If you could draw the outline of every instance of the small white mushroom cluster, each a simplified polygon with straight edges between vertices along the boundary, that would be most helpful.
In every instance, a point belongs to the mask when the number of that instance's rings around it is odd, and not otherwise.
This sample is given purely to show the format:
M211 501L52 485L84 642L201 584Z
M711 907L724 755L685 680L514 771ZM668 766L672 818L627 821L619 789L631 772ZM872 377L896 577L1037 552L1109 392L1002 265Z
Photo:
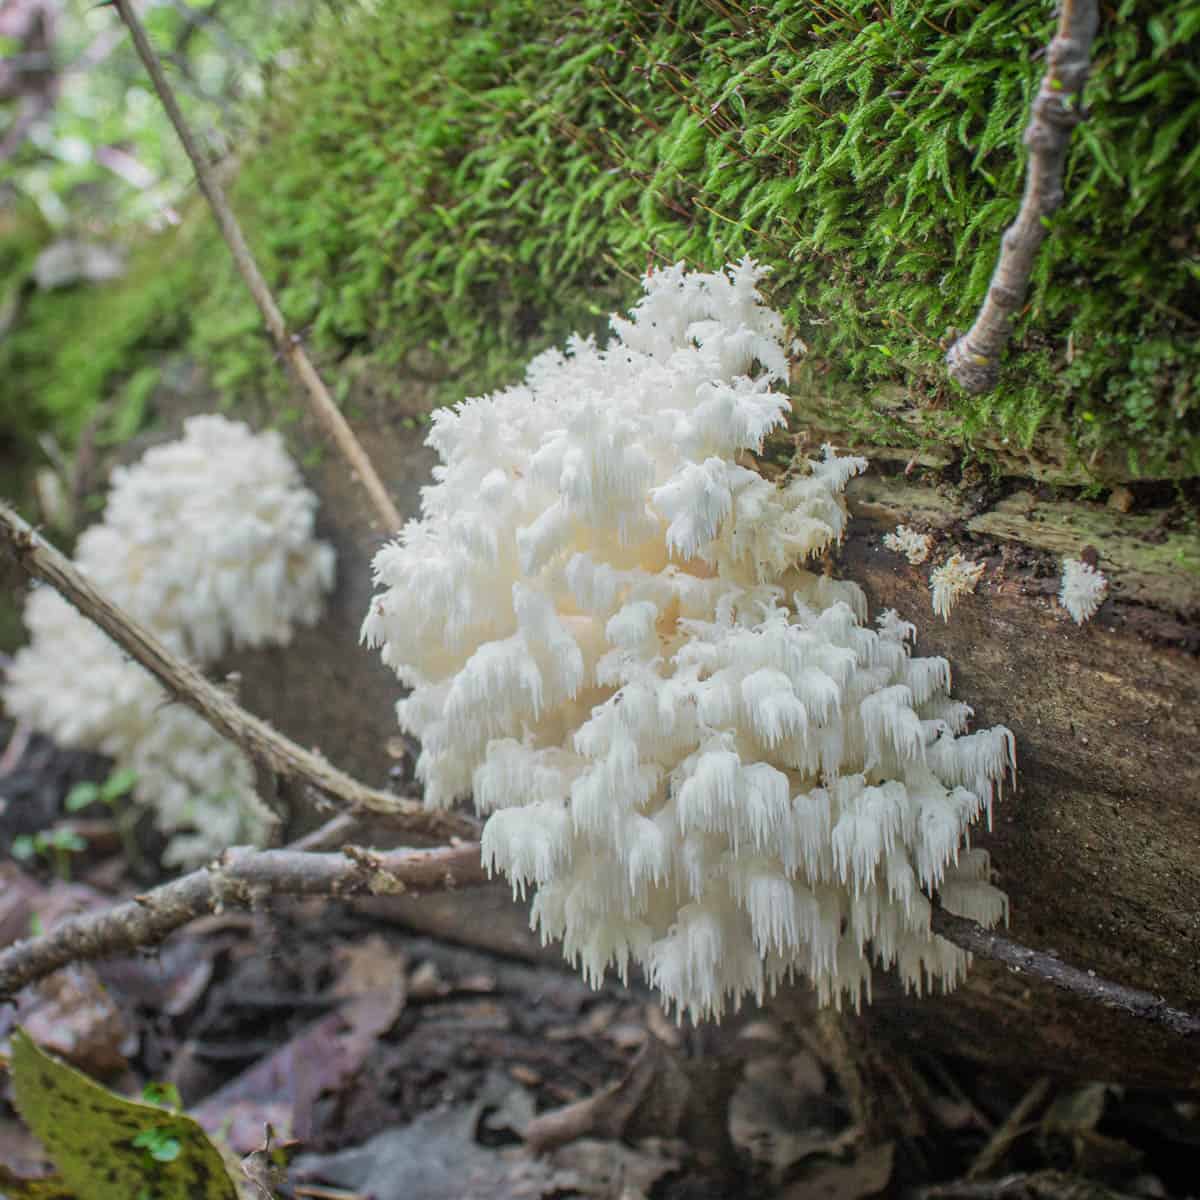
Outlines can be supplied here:
M418 769L430 806L471 795L484 814L483 857L521 892L534 886L533 921L594 983L613 965L623 978L634 960L682 1017L716 1017L748 993L760 997L787 976L805 974L827 1003L870 996L871 961L897 968L907 987L952 986L965 972L966 956L930 931L930 897L936 890L948 909L992 925L1006 916L1006 897L990 884L987 854L966 848L967 834L1014 763L1013 735L1002 727L965 735L970 707L949 697L950 671L945 659L909 657L914 628L889 611L868 629L862 589L800 567L844 534L843 488L865 462L826 451L802 476L779 489L739 461L785 420L788 398L771 387L787 376L782 323L759 299L760 269L749 260L720 274L688 274L679 266L647 277L644 297L604 350L584 339L533 361L524 384L437 414L429 441L443 460L423 496L422 515L375 558L376 594L363 631L412 692L397 708L401 726L422 740Z
M911 565L923 564L928 558L933 547L933 538L928 534L923 534L903 524L897 526L893 533L886 534L883 538L883 544L889 549L904 556Z
M1080 559L1063 559L1059 598L1062 605L1078 626L1093 618L1107 595L1108 583L1107 577L1092 565Z
M949 621L949 615L961 596L974 591L985 569L985 564L965 559L961 553L955 552L945 562L930 573L930 586L933 612L945 621Z
M258 433L218 415L187 420L183 439L151 449L137 465L115 470L103 520L80 536L75 564L120 607L149 626L172 650L201 664L212 662L227 649L288 643L295 625L314 623L333 580L334 551L313 537L316 497L305 488L277 433ZM154 810L157 827L171 835L165 861L190 865L235 842L260 840L263 810L254 793L253 770L241 752L185 706L170 703L157 681L49 587L36 587L28 597L24 616L32 638L11 664L2 694L7 710L64 745L100 751L136 773L135 800Z

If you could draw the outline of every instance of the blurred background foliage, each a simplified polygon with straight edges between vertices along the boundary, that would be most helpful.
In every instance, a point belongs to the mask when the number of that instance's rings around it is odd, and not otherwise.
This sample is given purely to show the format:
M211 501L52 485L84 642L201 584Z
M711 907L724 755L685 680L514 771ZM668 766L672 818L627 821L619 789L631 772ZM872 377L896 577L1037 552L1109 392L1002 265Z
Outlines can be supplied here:
M38 434L67 449L98 415L110 442L134 433L145 413L157 352L179 344L187 329L185 306L196 275L196 263L183 261L191 241L185 222L193 174L114 10L89 0L0 0L0 365L8 381L0 386L0 431L17 449ZM291 46L304 37L316 0L265 0L249 5L220 0L148 0L141 11L190 122L213 159L235 162L238 145L251 134L272 74L296 61Z
M139 223L153 227L178 221L175 207L191 173L114 10L91 0L4 0L0 10L0 179L7 206L25 203L51 230L112 230ZM245 101L262 97L270 73L291 61L287 47L302 34L312 0L263 0L250 6L222 0L152 0L143 6L142 17L162 55L190 122L215 156L231 153L252 116Z
M1177 478L1200 470L1200 0L1122 0L1104 5L1087 100L1092 116L1074 138L1065 201L1043 250L999 390L969 399L947 384L941 360L949 330L970 324L1023 188L1022 133L1055 18L1050 0L780 0L752 5L735 0L582 0L567 6L528 0L392 0L231 11L170 1L146 10L156 43L171 53L183 97L225 169L241 218L289 317L345 387L348 369L399 395L407 375L437 380L444 400L515 380L529 354L577 329L603 331L603 313L630 303L645 268L678 259L709 269L747 253L773 266L770 298L810 349L796 388L823 398L857 439L918 447L933 442L982 457L1009 445L1073 462L1074 478ZM34 295L0 343L0 413L10 428L49 428L67 444L102 411L111 437L143 419L165 350L197 356L228 402L287 390L244 292L205 215L187 200L187 177L123 42L73 84L93 98L62 104L3 170L15 202L9 263L31 253L27 229L103 228L134 246L122 279ZM117 184L97 153L105 145L129 152L156 180L143 188ZM113 14L72 9L76 55L113 26Z

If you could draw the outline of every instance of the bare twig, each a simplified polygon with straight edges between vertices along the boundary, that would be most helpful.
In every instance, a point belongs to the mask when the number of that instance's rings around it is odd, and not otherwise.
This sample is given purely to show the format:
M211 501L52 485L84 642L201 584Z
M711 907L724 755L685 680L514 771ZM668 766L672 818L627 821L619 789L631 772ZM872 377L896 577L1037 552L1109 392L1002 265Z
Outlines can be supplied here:
M133 8L132 0L114 0L114 4L132 37L137 52L151 79L159 98L195 170L199 186L211 206L218 225L239 270L258 307L279 354L288 362L308 395L313 414L345 458L353 473L362 483L387 531L398 531L403 521L370 461L305 352L297 335L290 332L279 308L256 263L218 180L206 161L180 109L157 56Z
M409 831L439 838L475 835L475 825L456 814L426 810L419 801L370 788L331 765L323 756L294 744L264 721L241 708L227 691L212 683L200 671L168 650L151 630L119 609L8 505L0 501L0 539L8 542L19 564L32 575L55 587L85 616L106 632L117 644L156 677L171 697L193 708L218 731L238 745L270 775L303 783L341 802L352 811L385 813Z
M354 814L344 813L334 817L309 833L290 843L287 849L310 852L338 849L347 842L351 835L362 823Z
M1012 941L969 920L953 915L938 906L933 909L931 928L957 946L974 954L1003 963L1032 977L1040 979L1086 1000L1163 1026L1176 1035L1200 1038L1200 1017L1169 1006L1161 997L1101 978L1093 972L1073 967L1050 954L1028 948Z
M989 1175L1002 1160L1011 1146L1022 1134L1032 1113L1043 1103L1051 1088L1051 1080L1043 1076L1038 1078L994 1133L972 1163L966 1174L966 1179L976 1179Z
M984 302L972 328L952 345L946 357L950 377L971 394L985 393L995 387L999 374L999 362L1010 337L1012 319L1022 306L1036 255L1046 233L1046 222L1062 203L1064 167L1072 129L1082 120L1082 93L1089 70L1091 47L1099 22L1096 0L1061 0L1058 29L1047 51L1047 64L1023 139L1029 153L1024 194L1016 220L1003 235L1000 255Z
M0 997L11 997L23 987L70 963L98 959L155 945L177 929L200 916L231 906L248 908L270 895L311 895L337 897L425 892L479 884L486 880L477 843L425 850L406 849L378 851L347 847L340 853L317 854L294 850L256 850L240 847L226 851L216 862L105 911L67 919L45 934L16 943L0 953Z

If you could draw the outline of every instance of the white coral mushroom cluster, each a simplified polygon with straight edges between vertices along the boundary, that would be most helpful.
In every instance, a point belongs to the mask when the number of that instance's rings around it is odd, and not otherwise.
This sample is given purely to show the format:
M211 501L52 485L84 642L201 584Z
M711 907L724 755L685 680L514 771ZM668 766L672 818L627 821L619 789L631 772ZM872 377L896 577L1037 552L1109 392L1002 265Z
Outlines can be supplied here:
M759 269L748 260L724 274L654 273L630 320L616 319L607 349L583 339L533 360L524 384L438 414L429 441L442 458L422 511L374 561L378 586L363 632L412 691L398 706L400 724L424 745L417 767L432 806L470 795L485 814L484 860L507 875L518 893L534 887L533 920L593 982L636 961L678 1013L707 1018L797 972L810 978L826 1002L869 995L871 960L897 968L910 988L957 982L967 958L930 931L930 896L989 925L1005 915L1005 897L988 883L987 854L965 848L967 834L1014 763L1012 734L1000 727L964 736L970 708L949 698L949 664L907 653L914 628L889 611L870 630L862 591L799 566L843 536L845 482L866 463L831 452L781 490L738 462L785 419L783 325L758 297Z
M905 556L909 564L918 565L924 563L928 558L933 546L933 540L930 535L921 533L905 525L898 525L894 532L885 535L882 540L885 547Z
M961 553L953 553L946 562L932 571L930 575L931 600L934 613L948 623L950 613L961 597L974 591L985 569L985 564L965 559Z
M1059 598L1062 604L1077 625L1081 625L1092 618L1103 602L1108 590L1108 581L1104 574L1086 562L1076 559L1063 559Z
M313 538L316 498L303 484L277 433L258 433L218 415L190 418L182 439L150 450L137 465L115 470L103 520L79 538L75 564L119 606L152 628L173 650L204 665L228 649L287 643L295 625L314 623L333 580L333 549ZM259 840L263 813L255 795L252 768L241 753L191 710L169 702L159 683L52 589L40 586L29 595L24 613L32 641L14 657L2 695L8 711L68 746L97 750L136 772L135 799L154 810L157 826L172 836L167 853L168 862L191 864L234 842Z

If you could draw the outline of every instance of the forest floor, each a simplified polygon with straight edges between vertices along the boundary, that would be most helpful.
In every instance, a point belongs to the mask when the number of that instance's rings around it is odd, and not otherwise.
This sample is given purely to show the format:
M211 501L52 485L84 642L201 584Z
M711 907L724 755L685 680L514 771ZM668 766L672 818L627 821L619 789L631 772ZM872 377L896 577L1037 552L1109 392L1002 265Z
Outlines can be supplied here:
M920 1060L863 1046L853 1017L823 1016L790 1028L753 1009L716 1028L677 1027L639 983L592 991L564 967L507 956L434 938L346 903L302 902L212 916L189 926L152 954L65 969L0 1009L0 1038L22 1025L36 1041L119 1093L137 1097L147 1085L169 1085L236 1165L259 1161L267 1130L292 1141L289 1166L256 1194L319 1200L441 1200L594 1197L659 1200L728 1196L792 1200L897 1195L931 1198L1200 1196L1200 1106L1194 1098L1128 1091L1100 1083L1009 1077L927 1051ZM146 855L131 857L111 807L66 812L63 799L80 780L105 778L104 762L0 729L0 840L7 851L66 829L81 835L89 849L0 863L0 946L73 912L95 910L155 882L145 830L133 831ZM6 1102L0 1109L0 1164L27 1180L54 1170L43 1150Z
M1195 1096L1123 1089L1104 1082L1001 1072L943 1054L926 1038L920 1053L873 1041L853 1015L791 1020L751 1008L716 1028L677 1027L639 981L592 991L554 955L531 961L479 905L470 929L406 924L401 914L357 902L274 902L255 913L224 912L193 923L151 954L67 969L0 1008L0 1051L18 1024L45 1047L123 1096L166 1084L225 1150L236 1174L258 1162L267 1132L292 1141L290 1166L256 1194L315 1200L451 1200L529 1198L848 1200L875 1195L974 1200L1200 1196L1200 1103ZM109 765L0 723L0 856L0 948L73 912L94 911L160 882L161 839L117 803L68 811L66 798L81 780L104 781ZM336 746L338 764L381 784L380 748L393 731L391 674L355 655L355 629L372 591L366 564L380 537L368 528L359 491L330 456L309 468L344 569L332 611L296 656L262 654L246 668L241 699L306 744ZM419 430L397 426L389 403L387 419L360 419L371 456L383 464L402 511L414 511L431 462ZM0 1165L28 1180L53 1172L53 1162L17 1117L7 1079L0 1086ZM208 405L187 386L173 405L158 397L163 429ZM109 464L94 464L74 480L87 493ZM867 502L886 510L886 488L876 480ZM298 675L294 657L323 668ZM13 599L24 583L0 579Z

